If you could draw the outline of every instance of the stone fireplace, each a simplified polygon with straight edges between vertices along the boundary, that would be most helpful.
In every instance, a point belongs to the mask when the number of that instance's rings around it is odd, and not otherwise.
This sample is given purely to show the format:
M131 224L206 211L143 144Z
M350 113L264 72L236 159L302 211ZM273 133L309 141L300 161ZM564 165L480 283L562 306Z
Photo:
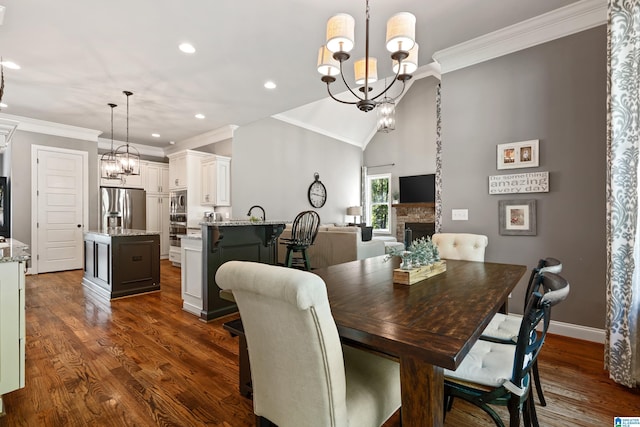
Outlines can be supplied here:
M393 204L392 206L396 222L396 229L395 236L399 243L404 241L405 224L409 224L409 227L412 228L413 239L432 234L435 230L435 203L401 203L399 204ZM416 228L415 232L412 226Z

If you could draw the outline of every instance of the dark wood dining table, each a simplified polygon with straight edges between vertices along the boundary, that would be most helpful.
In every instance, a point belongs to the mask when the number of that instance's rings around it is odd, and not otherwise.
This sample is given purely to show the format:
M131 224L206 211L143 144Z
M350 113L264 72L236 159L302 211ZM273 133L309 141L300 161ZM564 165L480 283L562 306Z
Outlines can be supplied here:
M495 313L505 306L508 296L526 271L526 266L495 263L447 260L446 272L411 285L393 284L393 269L399 267L399 257L385 261L384 255L314 270L326 283L332 313L341 337L346 343L356 345L397 358L400 364L403 427L443 426L444 368L456 370Z

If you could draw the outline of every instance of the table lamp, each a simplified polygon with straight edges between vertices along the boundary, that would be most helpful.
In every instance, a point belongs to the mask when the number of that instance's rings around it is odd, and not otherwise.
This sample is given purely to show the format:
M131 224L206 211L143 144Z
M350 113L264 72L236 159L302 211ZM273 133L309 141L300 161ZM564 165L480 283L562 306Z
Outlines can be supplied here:
M352 206L347 208L347 215L352 216L354 217L354 224L356 224L355 217L357 216L362 216L362 207L360 206Z

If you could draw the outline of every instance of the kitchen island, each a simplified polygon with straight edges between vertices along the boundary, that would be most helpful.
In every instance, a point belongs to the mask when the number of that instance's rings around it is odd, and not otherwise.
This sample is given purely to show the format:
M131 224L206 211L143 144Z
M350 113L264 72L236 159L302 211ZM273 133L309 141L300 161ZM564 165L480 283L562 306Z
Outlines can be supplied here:
M14 239L8 239L0 243L0 378L0 417L4 413L3 394L25 387L25 343L26 337L25 304L25 274L27 263L30 259L29 247L21 242Z
M149 232L144 230L122 229L118 227L101 231L89 231L84 233L84 270L83 285L101 298L109 300L116 298L160 290L160 236L158 232Z
M202 307L200 315L201 320L208 321L236 311L237 307L233 302L220 298L220 290L215 281L215 275L219 267L225 262L232 260L250 261L271 264L277 264L277 239L285 227L285 221L261 221L255 222L249 221L235 220L231 221L207 222L201 223L202 233Z

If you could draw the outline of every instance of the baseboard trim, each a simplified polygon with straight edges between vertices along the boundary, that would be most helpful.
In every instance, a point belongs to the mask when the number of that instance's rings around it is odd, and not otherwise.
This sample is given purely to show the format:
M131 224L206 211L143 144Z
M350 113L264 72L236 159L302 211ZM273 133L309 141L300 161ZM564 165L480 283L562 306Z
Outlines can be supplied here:
M605 340L605 330L562 322L551 320L549 328L549 333L584 340L603 344Z

